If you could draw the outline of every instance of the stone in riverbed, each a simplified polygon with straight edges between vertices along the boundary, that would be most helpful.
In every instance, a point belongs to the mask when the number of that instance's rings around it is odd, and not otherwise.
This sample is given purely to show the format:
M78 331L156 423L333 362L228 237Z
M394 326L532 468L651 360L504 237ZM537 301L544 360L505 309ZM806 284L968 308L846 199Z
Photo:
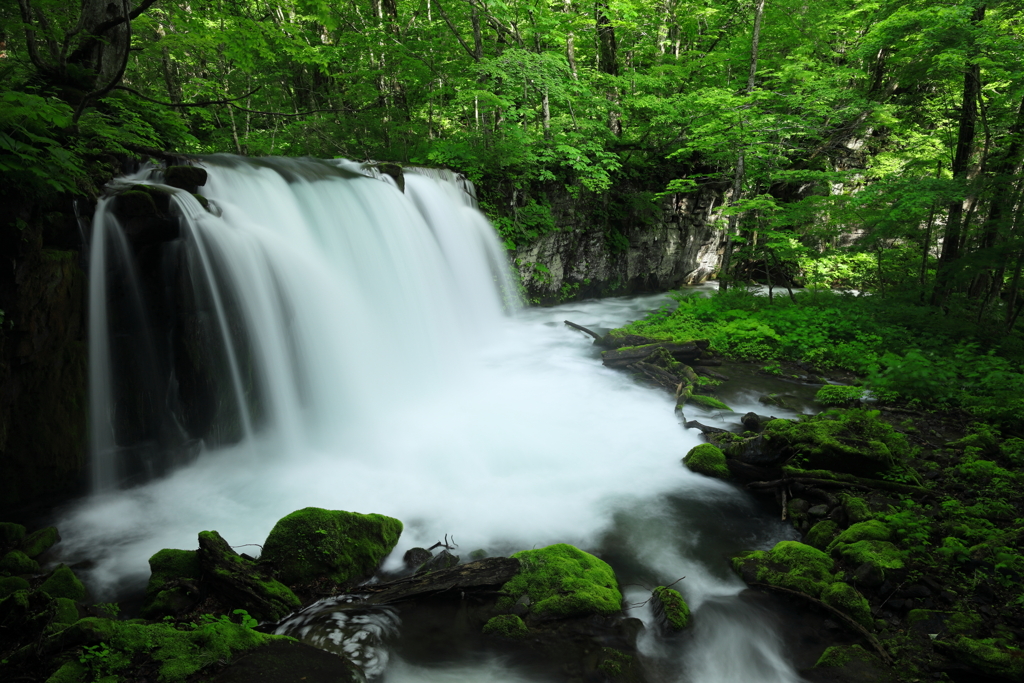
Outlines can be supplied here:
M690 611L686 602L678 591L664 586L658 586L652 592L652 608L657 622L667 630L678 632L687 628L690 624Z
M761 583L795 590L818 598L824 589L833 582L834 561L825 553L811 546L794 541L780 541L769 551L750 551L733 557L733 568L748 584Z
M363 514L310 507L292 513L278 521L265 542L259 563L273 568L279 580L289 585L309 584L325 576L343 587L351 587L371 577L387 554L394 548L403 529L402 521L379 514Z
M596 557L567 544L556 544L542 549L521 551L511 556L522 564L521 571L501 588L502 596L497 605L498 610L509 610L525 595L529 596L528 615L565 618L593 615L615 615L621 613L622 599L614 572L608 564Z
M712 444L705 443L697 446L689 451L682 461L687 468L696 473L715 478L726 479L731 475L727 466L725 454Z

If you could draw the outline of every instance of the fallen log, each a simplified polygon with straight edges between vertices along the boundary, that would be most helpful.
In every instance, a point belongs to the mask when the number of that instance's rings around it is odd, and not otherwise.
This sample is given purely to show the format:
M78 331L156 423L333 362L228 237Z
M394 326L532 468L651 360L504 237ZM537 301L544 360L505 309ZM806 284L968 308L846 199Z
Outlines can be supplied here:
M366 597L362 600L362 604L386 604L449 592L456 593L495 590L517 574L520 569L520 563L517 559L496 557L476 561L449 568L403 578L388 582L360 586L354 591Z
M645 359L659 349L663 349L672 356L675 360L686 363L693 362L703 351L694 343L678 344L670 342L659 342L655 343L609 350L602 353L602 361L605 366L612 367L624 367Z
M572 322L565 319L564 324L572 328L583 332L591 336L598 342L601 340L601 336L589 329L585 327Z

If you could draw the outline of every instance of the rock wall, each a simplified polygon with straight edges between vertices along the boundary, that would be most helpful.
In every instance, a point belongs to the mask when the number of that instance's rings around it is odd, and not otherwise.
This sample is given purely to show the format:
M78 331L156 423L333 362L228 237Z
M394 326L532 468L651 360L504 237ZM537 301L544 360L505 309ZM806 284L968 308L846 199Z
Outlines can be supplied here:
M86 327L86 280L81 257L82 238L72 199L56 196L49 205L8 195L0 197L0 287L0 399L0 510L6 511L50 503L73 494L83 487L86 461L87 332ZM92 206L79 208L90 217Z
M664 291L681 285L701 283L713 275L720 265L723 228L718 218L723 204L723 187L707 185L692 193L671 195L663 202L660 216L652 221L619 228L615 239L609 239L608 228L593 223L593 211L580 206L568 197L552 200L552 208L559 231L546 234L530 245L516 249L512 258L530 303L551 304L587 298Z

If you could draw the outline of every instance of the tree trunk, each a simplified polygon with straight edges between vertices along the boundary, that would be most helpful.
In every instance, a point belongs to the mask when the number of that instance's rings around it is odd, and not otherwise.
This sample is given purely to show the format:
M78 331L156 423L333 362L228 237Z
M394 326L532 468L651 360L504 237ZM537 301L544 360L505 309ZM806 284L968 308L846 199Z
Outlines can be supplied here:
M598 67L601 72L613 77L618 76L618 66L617 43L613 26L609 18L609 8L605 2L598 2L595 6L598 47ZM609 127L614 136L620 136L622 132L621 115L618 110L619 102L617 89L613 87L606 92L606 96L611 104L609 112Z
M952 167L953 179L966 183L969 164L974 142L977 119L977 99L980 88L980 66L972 61L967 64L964 73L963 97L955 155ZM963 214L963 200L956 200L950 203L932 299L931 305L942 306L952 286L953 265L960 259L961 234ZM985 5L975 9L970 22L976 25L984 19ZM976 54L976 49L972 49L972 54Z

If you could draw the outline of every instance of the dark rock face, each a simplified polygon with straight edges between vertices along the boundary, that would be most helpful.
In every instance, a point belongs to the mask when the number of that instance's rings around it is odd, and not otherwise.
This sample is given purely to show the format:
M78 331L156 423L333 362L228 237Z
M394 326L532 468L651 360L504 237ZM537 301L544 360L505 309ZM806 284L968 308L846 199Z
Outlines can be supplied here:
M0 347L0 509L11 509L30 504L45 504L80 489L85 462L87 367L85 302L86 278L81 263L81 235L72 198L60 196L47 205L0 193ZM84 203L77 208L84 215L91 215L91 208Z
M543 304L594 297L662 291L686 284L698 284L708 279L718 268L721 258L719 250L723 232L712 223L714 212L722 206L722 190L709 186L693 193L672 195L662 206L662 213L652 222L625 229L619 237L625 240L613 246L603 227L594 225L591 213L578 206L568 196L552 199L552 210L560 231L544 235L531 245L516 250L513 262L519 273L529 298Z

